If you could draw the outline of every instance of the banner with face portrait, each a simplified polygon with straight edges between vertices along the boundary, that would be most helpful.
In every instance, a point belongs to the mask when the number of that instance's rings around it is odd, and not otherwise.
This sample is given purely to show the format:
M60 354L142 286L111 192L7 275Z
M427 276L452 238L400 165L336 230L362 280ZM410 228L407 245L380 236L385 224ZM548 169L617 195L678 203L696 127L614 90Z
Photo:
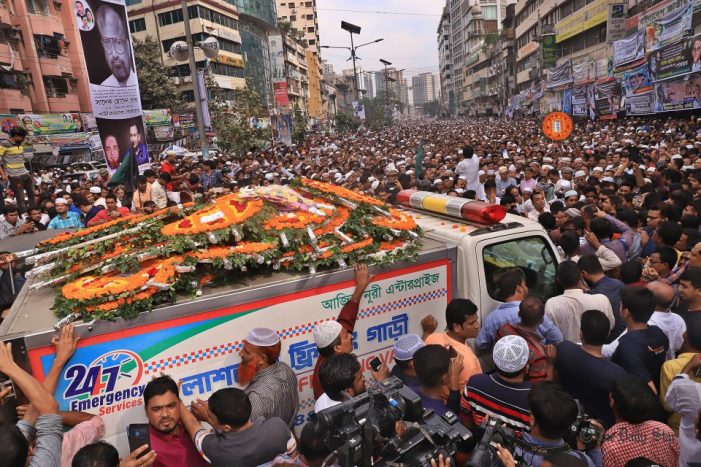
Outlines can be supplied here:
M572 89L571 103L572 111L573 116L587 116L587 86L574 86Z
M627 115L640 115L651 114L655 112L655 92L647 92L649 93L627 96L625 99L625 109Z
M106 163L111 176L110 185L123 184L130 190L134 188L133 177L150 167L150 159L146 137L133 49L128 24L125 0L73 0L73 11L81 39L87 69L94 114L105 154Z
M623 82L626 94L628 96L645 93L652 91L653 81L647 61L639 66L627 71L623 73L624 78Z
M617 114L620 108L622 93L620 84L615 78L602 83L598 81L593 87L593 95L595 103L595 108L596 118L600 120L613 119L617 118Z
M701 72L701 34L700 34L663 47L655 51L651 58L651 69L656 80L663 80L687 74L693 72Z
M656 105L656 111L661 112L685 110L697 109L701 109L701 73L697 73L688 75L680 79L662 81L655 83Z

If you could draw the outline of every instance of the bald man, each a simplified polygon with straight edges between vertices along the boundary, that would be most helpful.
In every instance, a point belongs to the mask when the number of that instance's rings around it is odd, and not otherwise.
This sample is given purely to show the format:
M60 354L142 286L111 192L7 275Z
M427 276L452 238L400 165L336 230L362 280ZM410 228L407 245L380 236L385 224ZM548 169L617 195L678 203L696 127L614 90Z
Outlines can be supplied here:
M123 17L110 5L103 5L96 10L97 25L106 62L112 74L100 84L104 86L119 87L134 86L137 84L136 74L132 72L133 63L131 46L127 27Z
M669 360L674 359L677 351L681 348L684 341L684 334L686 331L686 323L682 317L671 311L671 307L675 300L675 292L672 286L664 282L658 280L648 283L646 288L652 291L656 302L656 307L654 312L647 324L654 325L660 328L667 336L670 344L666 359Z
M683 343L683 337L686 330L686 325L683 318L670 310L675 297L674 289L669 285L658 280L649 283L645 286L653 293L656 303L655 311L648 322L648 326L656 326L662 330L669 340L669 349L666 356L666 360L674 359L676 353L681 347ZM602 353L604 357L609 358L612 356L618 346L619 340L627 332L625 331L612 342L603 346Z

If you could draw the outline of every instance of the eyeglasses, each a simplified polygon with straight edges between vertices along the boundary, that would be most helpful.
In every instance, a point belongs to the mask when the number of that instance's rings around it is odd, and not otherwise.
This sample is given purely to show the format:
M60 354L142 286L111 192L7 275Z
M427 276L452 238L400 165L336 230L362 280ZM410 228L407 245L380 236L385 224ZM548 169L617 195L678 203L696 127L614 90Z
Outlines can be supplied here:
M105 50L115 49L113 50L117 53L124 53L126 49L127 40L123 38L111 38L102 38L101 42Z

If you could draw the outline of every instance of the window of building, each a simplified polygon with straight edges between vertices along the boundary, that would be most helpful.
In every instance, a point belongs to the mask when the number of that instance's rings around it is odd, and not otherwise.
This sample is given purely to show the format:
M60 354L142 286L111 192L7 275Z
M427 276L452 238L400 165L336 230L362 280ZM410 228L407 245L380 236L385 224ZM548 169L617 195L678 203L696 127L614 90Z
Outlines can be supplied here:
M126 0L126 6L136 5L142 3L142 0Z
M291 15L290 18L290 22L295 22L297 19L296 15Z
M66 79L62 78L52 77L43 77L43 80L46 91L46 95L50 98L65 97L69 92L68 84Z
M306 3L305 1L305 7L309 7L307 8L313 7L313 3L311 1L307 1Z
M482 15L484 20L492 20L497 19L497 7L496 5L492 5L490 6L486 6L482 7Z
M308 27L307 30L307 32L312 33L316 32L315 31L315 28L313 27Z
M244 77L244 69L236 67L226 64L216 62L212 62L210 65L211 72L215 74L220 75L231 77L242 78Z
M136 18L138 19L130 20L129 23L129 28L131 33L134 33L146 30L146 27L145 18Z
M290 2L289 4L288 2L288 7L292 9L295 8L295 4L294 2Z
M308 14L307 16L306 14L306 19L308 20L312 20L314 19L314 15L312 14Z
M17 76L14 72L8 72L0 69L0 88L5 89L19 89L19 85L18 81Z
M316 41L315 39L312 39L308 40L309 45L316 45Z
M41 35L34 35L35 46L39 57L56 59L60 56L65 45L64 39L62 35L51 36Z
M39 14L50 15L48 0L26 0L27 11L31 14Z

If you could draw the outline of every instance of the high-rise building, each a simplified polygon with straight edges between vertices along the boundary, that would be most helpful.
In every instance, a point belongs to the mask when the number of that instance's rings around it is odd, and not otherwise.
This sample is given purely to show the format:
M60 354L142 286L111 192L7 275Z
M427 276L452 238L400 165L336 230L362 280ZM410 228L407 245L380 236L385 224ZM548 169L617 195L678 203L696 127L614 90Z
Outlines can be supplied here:
M438 74L427 72L412 77L412 83L413 105L421 105L433 101L438 100L440 93L439 77Z
M450 28L450 15L447 3L443 10L442 15L437 30L437 37L439 57L440 79L441 92L440 90L442 112L448 115L455 115L457 108L455 101L455 94L453 84L452 51Z
M195 0L188 2L188 11L193 41L199 42L210 36L218 39L220 51L217 58L209 62L209 69L225 97L233 90L245 86L244 60L242 54L242 39L239 29L239 13L229 2L222 0ZM167 0L152 0L145 2L138 0L132 0L128 2L129 27L133 37L143 41L147 35L157 41L161 49L161 59L163 64L169 66L182 94L186 100L194 101L194 94L189 62L178 62L170 54L170 47L177 41L184 41L183 12L180 3ZM197 69L205 69L207 62L202 50L196 47L194 51Z
M293 31L300 33L301 38L307 42L309 48L313 50L319 58L320 54L319 31L317 13L316 0L306 1L301 1L277 0L277 11L278 19L282 22L289 22Z
M55 1L39 0L9 1L0 2L0 96L0 113L49 113L88 112L92 109L84 57L73 9Z

